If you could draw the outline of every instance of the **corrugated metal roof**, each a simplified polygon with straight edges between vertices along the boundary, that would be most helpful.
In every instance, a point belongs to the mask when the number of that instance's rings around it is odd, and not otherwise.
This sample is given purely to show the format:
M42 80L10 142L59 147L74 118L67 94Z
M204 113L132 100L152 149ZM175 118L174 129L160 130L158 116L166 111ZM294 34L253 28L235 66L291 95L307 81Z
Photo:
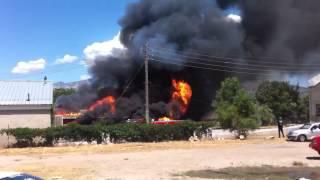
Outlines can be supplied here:
M0 105L49 105L53 103L53 83L49 81L46 82L42 81L0 81ZM30 97L30 101L28 101L28 93Z

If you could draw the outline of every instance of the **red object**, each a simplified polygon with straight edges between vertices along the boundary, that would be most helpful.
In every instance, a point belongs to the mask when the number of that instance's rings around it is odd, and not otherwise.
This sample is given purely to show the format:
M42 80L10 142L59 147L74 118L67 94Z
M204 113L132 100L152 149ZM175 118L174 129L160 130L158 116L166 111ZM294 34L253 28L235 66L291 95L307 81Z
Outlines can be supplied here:
M316 137L312 139L311 144L310 142L309 147L316 151L320 154L320 136L316 136Z

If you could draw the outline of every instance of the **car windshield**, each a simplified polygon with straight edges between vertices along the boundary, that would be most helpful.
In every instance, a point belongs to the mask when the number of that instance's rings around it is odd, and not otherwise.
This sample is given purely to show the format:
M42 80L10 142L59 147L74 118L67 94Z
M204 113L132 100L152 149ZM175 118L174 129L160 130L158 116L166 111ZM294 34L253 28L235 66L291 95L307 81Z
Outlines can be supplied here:
M312 124L305 124L301 127L299 128L301 129L309 129L311 125Z

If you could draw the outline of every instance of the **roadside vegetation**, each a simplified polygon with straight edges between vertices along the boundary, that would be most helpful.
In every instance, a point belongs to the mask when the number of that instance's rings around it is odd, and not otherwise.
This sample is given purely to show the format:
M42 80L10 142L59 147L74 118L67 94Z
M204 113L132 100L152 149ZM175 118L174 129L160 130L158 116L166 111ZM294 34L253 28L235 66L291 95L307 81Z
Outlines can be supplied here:
M64 126L56 127L52 127L44 129L16 128L18 129L4 129L0 133L15 137L17 143L12 147L24 147L47 146L52 146L62 140L70 142L77 142L82 141L90 143L95 141L98 144L105 143L108 139L114 143L131 142L156 142L169 141L188 140L194 133L200 135L206 132L207 128L214 126L214 124L205 122L206 123L190 122L192 121L173 125L164 125L142 124L131 124L129 123L125 124L105 125L101 124L87 125L71 124Z
M285 124L294 123L301 123L308 122L308 96L302 96L299 91L299 86L291 86L288 82L266 81L260 84L254 96L247 92L245 89L241 88L240 81L236 78L226 78L221 84L221 86L217 93L215 101L215 111L217 115L217 121L222 128L236 133L238 137L243 136L245 139L250 130L254 130L258 128L262 125L275 125L278 118L282 117Z
M250 130L254 130L260 127L263 121L270 121L273 117L271 110L266 106L262 106L249 94L245 90L241 88L239 80L235 78L228 78L222 82L220 90L218 90L216 97L216 112L218 117L218 121L220 125L223 129L227 129L232 132L236 132L238 137L242 136L246 137Z
M271 109L276 118L282 117L286 123L303 123L309 121L309 105L308 107L309 101L309 96L303 96L299 90L300 86L293 86L286 82L270 81L266 81L261 83L258 88L256 92L256 98L259 103L265 105Z

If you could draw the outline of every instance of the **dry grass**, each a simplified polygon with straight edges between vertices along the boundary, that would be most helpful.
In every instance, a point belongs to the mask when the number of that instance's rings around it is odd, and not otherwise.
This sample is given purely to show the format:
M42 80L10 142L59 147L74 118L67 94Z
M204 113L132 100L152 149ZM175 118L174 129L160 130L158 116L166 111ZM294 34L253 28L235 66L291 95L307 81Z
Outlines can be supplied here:
M27 166L17 167L16 170L18 172L27 172L31 174L35 175L42 178L52 180L57 179L77 179L78 175L82 174L88 170L84 168L77 168L62 166L64 165L59 166L55 166L55 167L43 165L39 166L40 165L35 166L31 166L29 165ZM79 179L94 179L93 177L85 176L84 176Z
M303 178L318 180L320 175L319 171L320 168L298 167L281 167L264 166L260 167L248 167L226 168L218 170L211 170L189 171L178 176L185 176L193 178L217 179L237 179L258 180L263 180L267 179L272 180L287 180Z
M305 166L303 162L297 161L295 161L291 164L294 166Z
M191 151L199 149L201 154L202 149L209 148L215 149L219 152L223 152L225 148L234 147L245 148L244 144L259 144L266 144L267 147L270 144L283 144L287 142L282 139L267 140L261 139L252 139L243 141L237 140L209 141L195 142L189 142L185 141L175 142L149 143L132 143L124 144L102 145L93 145L73 147L58 147L36 148L12 149L0 149L0 155L9 157L8 158L12 162L8 162L9 166L4 165L2 170L25 172L47 179L97 179L97 177L105 177L106 173L112 177L117 177L118 170L111 169L111 176L106 168L106 162L113 162L113 158L119 160L116 166L123 163L124 169L123 171L119 170L119 175L124 175L120 173L127 172L129 171L124 170L137 167L132 163L133 157L139 157L140 161L138 163L147 165L150 159L146 159L140 158L146 153L141 153L133 154L129 153L125 155L117 153L136 152L143 152L154 151L149 153L157 154L153 157L157 157L163 153L154 150L163 150L190 149ZM171 161L181 161L182 164L186 162L184 159L174 158L177 152L171 150L166 157L174 159ZM160 170L155 166L153 169L145 170L152 174ZM155 164L160 161L166 161L166 159L153 158ZM112 157L112 158L106 161L101 159L101 157ZM86 155L93 157L88 160L87 158L81 159ZM167 171L164 167L161 172L165 172ZM109 167L113 167L114 165L109 164ZM179 172L183 172L188 170L182 170ZM74 158L79 160L72 161ZM180 178L178 177L171 177L174 178Z
M112 153L127 152L148 151L157 150L180 149L184 149L207 148L212 148L230 146L235 146L245 144L252 144L275 143L287 143L282 139L269 140L257 139L251 139L249 140L233 140L211 141L190 142L186 141L165 142L157 143L131 143L121 144L99 145L72 146L64 147L49 147L27 148L18 148L4 149L0 149L0 155L50 155L72 153Z

